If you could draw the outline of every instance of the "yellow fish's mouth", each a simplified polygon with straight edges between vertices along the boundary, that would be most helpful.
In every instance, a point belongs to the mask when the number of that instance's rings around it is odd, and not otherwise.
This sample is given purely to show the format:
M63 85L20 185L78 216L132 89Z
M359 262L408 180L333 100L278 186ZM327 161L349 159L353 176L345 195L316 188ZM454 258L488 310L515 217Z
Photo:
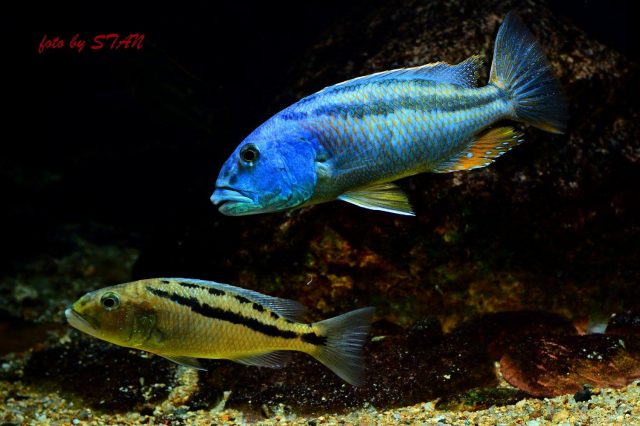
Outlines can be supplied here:
M73 327L87 334L95 336L97 332L96 328L91 325L90 323L71 307L65 308L65 316L69 324Z

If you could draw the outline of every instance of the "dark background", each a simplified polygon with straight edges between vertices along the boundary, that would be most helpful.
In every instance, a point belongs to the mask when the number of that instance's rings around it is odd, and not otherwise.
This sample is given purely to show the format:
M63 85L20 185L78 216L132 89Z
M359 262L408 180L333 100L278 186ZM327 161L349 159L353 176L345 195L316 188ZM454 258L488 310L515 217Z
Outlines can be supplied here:
M0 160L4 252L0 274L9 274L41 253L61 254L74 248L70 235L76 233L95 242L123 241L147 253L145 271L197 274L208 257L243 244L237 239L241 229L260 225L259 218L223 218L209 201L220 166L243 137L272 114L297 99L290 87L298 76L293 74L314 44L322 40L336 22L347 22L381 5L382 1L312 1L296 2L147 2L117 5L103 2L89 5L85 2L65 3L28 3L9 7L2 13L4 130ZM637 41L640 35L631 2L591 1L565 1L550 3L557 14L574 22L591 36L637 60ZM143 50L75 51L67 48L36 53L42 35L67 39L77 32L86 40L99 33L145 34ZM159 252L172 252L172 264ZM333 82L319 81L316 89Z

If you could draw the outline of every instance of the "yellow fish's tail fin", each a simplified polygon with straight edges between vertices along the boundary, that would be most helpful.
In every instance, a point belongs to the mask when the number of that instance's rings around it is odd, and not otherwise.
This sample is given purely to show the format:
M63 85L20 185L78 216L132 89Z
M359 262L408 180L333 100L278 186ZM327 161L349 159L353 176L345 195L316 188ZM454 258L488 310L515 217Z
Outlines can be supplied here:
M325 339L311 355L330 369L337 375L347 382L353 385L358 385L363 383L364 364L362 354L362 348L367 338L375 308L368 307L352 311L339 316L315 323L314 325Z
M493 60L490 77L491 84L505 91L513 103L515 119L535 126L543 130L554 133L562 133L566 130L568 117L567 101L559 83L552 73L551 68L541 47L531 33L515 13L509 12L505 18L499 30L495 43Z

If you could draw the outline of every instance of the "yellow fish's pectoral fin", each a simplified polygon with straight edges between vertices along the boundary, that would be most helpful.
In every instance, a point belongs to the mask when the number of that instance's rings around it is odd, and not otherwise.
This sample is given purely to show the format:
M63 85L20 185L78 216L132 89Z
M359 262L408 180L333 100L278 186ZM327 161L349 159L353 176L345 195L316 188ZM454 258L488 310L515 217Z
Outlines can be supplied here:
M438 173L442 173L453 172L463 170L469 170L486 167L515 146L522 142L522 134L518 132L512 127L501 127L488 130L476 136L465 150L458 154L454 157L438 165L432 171Z
M392 183L384 183L382 184L375 184L349 191L337 197L338 199L364 208L410 216L415 216L406 194L396 185Z
M291 353L288 351L273 351L255 355L245 356L236 358L232 358L233 361L247 365L253 366L273 368L281 368L285 366L291 357Z
M196 358L185 356L177 356L159 355L166 359L183 366L200 370L207 370L200 363Z

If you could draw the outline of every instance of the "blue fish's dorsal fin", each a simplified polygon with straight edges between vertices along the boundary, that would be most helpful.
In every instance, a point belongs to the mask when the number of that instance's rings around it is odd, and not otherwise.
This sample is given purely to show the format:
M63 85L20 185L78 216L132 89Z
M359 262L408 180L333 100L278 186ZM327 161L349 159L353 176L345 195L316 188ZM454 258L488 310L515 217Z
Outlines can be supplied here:
M273 312L287 319L294 321L302 319L306 312L307 308L295 301L266 295L258 292L226 284L210 281L182 278L171 278L171 280L183 283L188 283L208 287L233 294L239 295L259 304Z
M456 65L452 65L442 62L433 63L411 68L403 68L386 71L355 78L335 85L330 87L348 86L353 84L394 79L409 80L419 79L451 84L463 87L471 88L477 86L478 74L478 70L481 66L483 62L482 56L474 55L464 61Z

